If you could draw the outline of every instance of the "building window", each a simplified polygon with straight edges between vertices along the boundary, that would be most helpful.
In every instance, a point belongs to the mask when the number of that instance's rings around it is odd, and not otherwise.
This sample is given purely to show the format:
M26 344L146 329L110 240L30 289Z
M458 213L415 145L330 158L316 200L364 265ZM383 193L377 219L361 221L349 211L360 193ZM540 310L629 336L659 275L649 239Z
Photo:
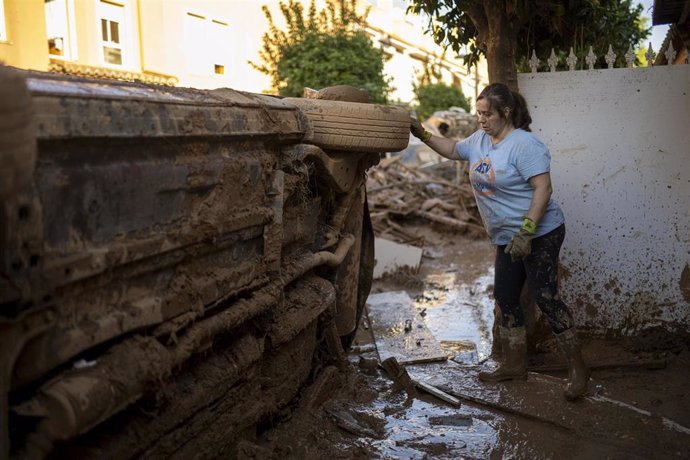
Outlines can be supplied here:
M125 6L121 4L101 0L99 3L99 26L101 50L101 59L104 64L116 66L122 66L126 64L125 30Z
M228 24L219 20L213 19L211 22L211 42L219 45L213 48L213 52L211 56L211 62L215 70L215 74L223 75L225 73L225 69L227 52L230 48L228 29L229 29Z
M76 37L73 0L44 0L44 3L49 53L51 56L74 60L76 57Z
M185 18L185 36L187 69L191 73L199 75L224 75L227 62L227 52L229 45L228 23L217 19L213 19L203 14L188 12Z
M0 41L8 41L5 18L5 9L4 0L0 0Z
M209 47L205 45L204 29L206 18L197 14L187 13L185 20L185 30L186 38L185 42L187 49L186 60L188 71L192 73L203 73L204 68L205 56Z

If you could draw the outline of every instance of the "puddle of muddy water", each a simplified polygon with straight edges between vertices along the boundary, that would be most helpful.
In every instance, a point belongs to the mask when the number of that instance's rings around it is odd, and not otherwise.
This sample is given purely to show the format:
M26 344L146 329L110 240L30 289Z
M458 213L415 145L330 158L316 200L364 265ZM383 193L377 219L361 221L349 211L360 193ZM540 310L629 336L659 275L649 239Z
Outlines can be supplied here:
M491 351L491 330L494 315L493 284L494 280L493 257L493 248L487 243L477 242L463 249L446 254L441 261L432 261L421 269L419 275L424 282L424 291L415 298L415 305L420 311L424 311L426 324L441 345L455 361L468 364L476 364L487 359ZM443 264L448 264L449 258L452 263L439 273L438 267Z
M446 251L442 257L424 260L417 276L424 288L412 293L415 308L422 314L426 325L449 357L459 363L474 364L489 357L491 349L491 331L494 305L492 287L494 279L493 264L493 247L486 242L469 241L460 250ZM385 427L386 437L371 444L372 448L385 458L487 458L502 443L500 434L503 418L479 408L464 404L459 408L452 407L422 392L409 406L400 408L397 413L391 413L391 406L402 406L402 401L392 405L390 398L380 397L372 405L375 411L388 414Z
M493 268L487 263L484 272L475 278L468 281L462 279L458 273L431 273L424 278L426 287L423 293L415 298L415 307L425 312L426 325L450 356L460 362L475 364L488 358L491 351L491 330L493 322L494 301L492 296Z
M483 419L485 415L479 410L466 406L460 409L439 405L436 401L431 402L417 397L403 412L386 418L386 438L372 443L372 447L386 458L467 458L484 458L497 443L497 430ZM381 411L391 406L389 402L377 401Z

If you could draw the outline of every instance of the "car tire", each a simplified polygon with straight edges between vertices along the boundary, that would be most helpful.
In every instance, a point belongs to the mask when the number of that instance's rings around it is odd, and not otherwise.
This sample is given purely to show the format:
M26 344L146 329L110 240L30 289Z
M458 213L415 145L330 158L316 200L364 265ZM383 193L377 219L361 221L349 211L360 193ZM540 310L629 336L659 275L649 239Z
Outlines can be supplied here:
M303 142L315 145L327 150L373 153L394 152L406 149L409 139L410 118L408 110L399 107L360 103L313 99L291 98L285 98L284 101L300 108L308 121L308 132Z

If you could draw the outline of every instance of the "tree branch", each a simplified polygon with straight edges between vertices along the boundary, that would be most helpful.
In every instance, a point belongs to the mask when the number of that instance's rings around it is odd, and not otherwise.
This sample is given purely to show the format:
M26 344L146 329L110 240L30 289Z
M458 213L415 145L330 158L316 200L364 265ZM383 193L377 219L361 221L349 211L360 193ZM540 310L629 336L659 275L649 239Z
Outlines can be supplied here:
M468 2L469 6L467 10L467 14L477 30L478 35L476 40L476 44L478 48L485 52L488 39L488 21L483 4L485 2L478 0L472 0ZM463 0L457 0L456 3L458 9L459 7L459 3Z

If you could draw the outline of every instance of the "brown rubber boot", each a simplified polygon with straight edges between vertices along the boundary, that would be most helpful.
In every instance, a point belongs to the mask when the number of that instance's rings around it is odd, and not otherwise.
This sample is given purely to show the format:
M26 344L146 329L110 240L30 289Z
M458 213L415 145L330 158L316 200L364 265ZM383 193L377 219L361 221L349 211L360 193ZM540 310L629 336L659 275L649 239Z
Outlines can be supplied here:
M479 379L486 382L497 382L514 379L526 379L527 375L526 366L526 332L524 327L508 328L500 326L500 343L502 348L503 356L502 360L498 367L492 372L479 372Z
M583 360L575 329L573 327L559 334L555 334L559 345L568 362L569 370L569 378L564 390L564 395L567 400L574 400L582 396L586 393L590 372Z

